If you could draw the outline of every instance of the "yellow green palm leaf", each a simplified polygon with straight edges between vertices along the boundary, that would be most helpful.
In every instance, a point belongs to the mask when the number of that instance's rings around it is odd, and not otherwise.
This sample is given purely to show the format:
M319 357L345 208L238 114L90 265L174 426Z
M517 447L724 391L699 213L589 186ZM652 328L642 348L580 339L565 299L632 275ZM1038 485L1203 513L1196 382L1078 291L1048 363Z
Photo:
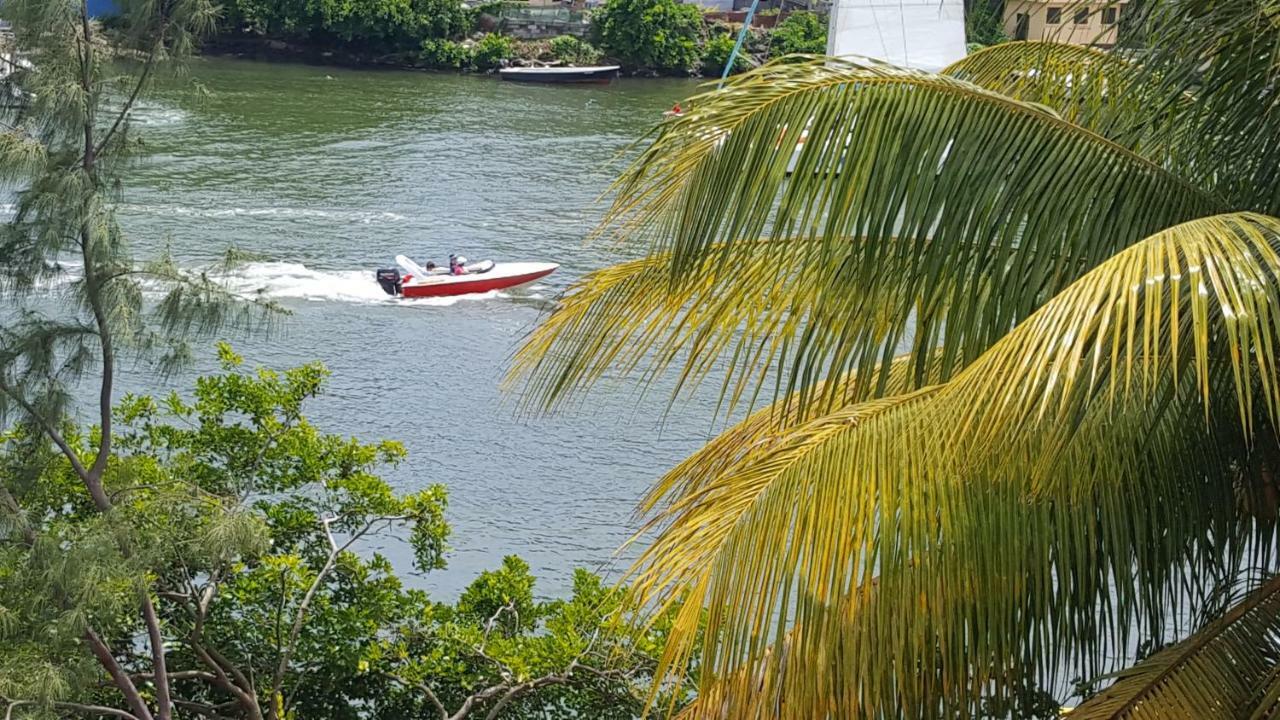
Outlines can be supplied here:
M946 384L849 406L786 431L762 451L742 453L714 479L676 488L651 521L661 530L631 573L634 601L649 608L684 600L706 610L701 691L719 698L712 712L739 716L765 705L781 717L868 716L948 717L974 708L980 688L1000 689L1031 672L1051 677L1061 662L1093 670L1108 653L1097 637L1163 630L1189 600L1181 591L1206 588L1224 552L1241 544L1231 451L1247 446L1258 418L1275 421L1275 367L1280 303L1280 222L1260 215L1210 217L1172 228L1121 252L1072 284ZM686 610L672 633L665 661L673 668L688 658L698 634L700 615ZM767 678L772 697L753 684L720 684L737 676ZM785 669L771 650L786 639Z
M1112 685L1069 713L1071 720L1153 720L1172 717L1265 719L1273 717L1280 694L1280 578L1271 578L1220 618L1188 638L1161 651L1119 674Z
M699 378L728 354L727 397L753 397L766 367L776 369L779 395L854 373L867 391L882 387L888 362L902 346L915 358L917 385L936 350L943 379L973 360L1011 327L1097 262L1164 227L1221 209L1216 199L1114 142L1063 120L1039 105L1017 101L960 80L879 66L817 61L768 66L741 76L722 91L695 97L688 115L665 125L622 180L604 231L652 243L651 257L584 278L522 349L515 372L530 379L532 401L549 406L600 378L610 366L630 370L643 361L651 374L678 365L683 379Z

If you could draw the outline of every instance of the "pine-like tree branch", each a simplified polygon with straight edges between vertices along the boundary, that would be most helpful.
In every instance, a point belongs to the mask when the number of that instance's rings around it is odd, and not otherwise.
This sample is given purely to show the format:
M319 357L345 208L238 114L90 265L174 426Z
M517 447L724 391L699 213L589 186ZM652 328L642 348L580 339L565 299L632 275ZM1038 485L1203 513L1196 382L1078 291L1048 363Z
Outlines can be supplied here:
M41 415L30 402L26 399L15 389L0 380L0 392L7 396L22 408L32 421L36 423L45 434L59 449L69 462L79 478L87 484L88 471L84 466L77 454L53 424Z

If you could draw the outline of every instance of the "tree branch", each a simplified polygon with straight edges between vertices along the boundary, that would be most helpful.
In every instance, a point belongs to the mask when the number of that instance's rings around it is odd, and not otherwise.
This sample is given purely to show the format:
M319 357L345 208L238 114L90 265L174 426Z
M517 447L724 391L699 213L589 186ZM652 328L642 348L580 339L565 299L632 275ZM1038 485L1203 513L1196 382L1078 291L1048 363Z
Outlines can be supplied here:
M8 489L4 487L0 487L0 502L9 512L15 516L15 522L20 525L21 531L25 544L30 547L35 545L37 538L37 534L29 522L18 503Z
M98 143L94 150L95 154L100 154L121 126L124 120L131 111L147 81L153 69L158 51L157 47L163 43L164 35L167 29L168 23L163 23L159 35L156 40L156 44L149 53L146 60L142 71L127 100L111 126Z
M142 612L148 632L152 658L159 720L170 720L172 716L172 706L170 700L170 678L168 672L163 639L156 611L148 590L144 588L142 592Z
M152 714L132 681L116 661L110 649L92 628L86 628L84 638L89 645L94 655L108 672L118 690L122 693L133 712L136 720L153 720Z
M441 720L450 720L449 713L433 690L426 684L422 682L413 682L395 674L383 672L383 674L390 679L407 687L416 689L424 693L432 705L436 710Z
M78 477L87 484L88 472L79 458L62 435L51 422L38 413L33 405L12 387L0 381L0 392L2 392L22 408L25 413L30 417L59 449L68 460Z
M140 720L137 716L128 712L114 708L104 706L64 702L56 702L52 705L58 709L68 710L94 716L110 716L120 718L123 720Z
M247 682L239 671L231 668L236 680L231 679L222 665L196 638L192 637L189 641L189 645L200 661L213 672L214 678L213 682L236 699L244 710L246 717L250 720L262 720L262 713L256 698ZM242 680L247 683L243 689L239 684Z
M174 703L178 707L203 716L213 718L227 718L220 712L226 710L231 710L240 705L239 701L234 700L217 705L213 705L191 701L179 698L174 698Z
M340 554L378 525L406 519L402 516L387 516L375 518L366 522L364 526L350 535L346 542L339 546L333 533L332 524L338 521L341 517L331 516L320 520L330 547L330 551L325 562L306 592L299 605L290 630L287 644L279 649L280 657L272 680L270 717L279 720L283 684L290 660L295 649L310 605L323 582L336 565L336 561Z

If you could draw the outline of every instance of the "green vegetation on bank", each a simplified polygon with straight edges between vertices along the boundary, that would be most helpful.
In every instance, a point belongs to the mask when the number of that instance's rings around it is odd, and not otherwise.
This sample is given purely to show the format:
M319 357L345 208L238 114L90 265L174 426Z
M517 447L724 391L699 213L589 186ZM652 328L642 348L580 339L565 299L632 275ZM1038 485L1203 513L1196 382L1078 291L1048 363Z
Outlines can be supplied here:
M673 0L609 0L589 14L590 32L586 39L566 35L545 41L522 41L481 27L495 27L504 2L500 1L467 9L459 0L353 0L341 3L288 2L284 0L228 0L214 45L248 39L317 51L338 59L447 70L487 71L509 63L555 62L586 65L606 60L622 65L628 71L673 75L720 74L742 25L712 20L698 6ZM795 12L782 19L774 29L753 28L733 70L738 72L787 53L821 53L826 45L826 18L806 12Z

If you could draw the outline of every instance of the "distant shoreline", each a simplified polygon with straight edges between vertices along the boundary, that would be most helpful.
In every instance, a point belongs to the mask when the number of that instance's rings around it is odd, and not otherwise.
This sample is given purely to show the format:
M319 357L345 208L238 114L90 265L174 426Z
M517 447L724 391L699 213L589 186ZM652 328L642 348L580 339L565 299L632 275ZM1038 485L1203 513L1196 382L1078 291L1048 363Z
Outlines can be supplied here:
M242 35L238 36L221 35L204 41L199 54L206 57L227 57L266 62L296 62L310 65L369 70L383 69L456 75L497 76L496 70L443 69L426 66L413 60L411 53L396 53L379 55L318 47L259 36ZM644 70L628 71L624 70L619 77L631 79L681 79L681 76L664 75L653 71ZM699 79L702 75L690 75L685 79ZM512 66L532 65L526 61Z

